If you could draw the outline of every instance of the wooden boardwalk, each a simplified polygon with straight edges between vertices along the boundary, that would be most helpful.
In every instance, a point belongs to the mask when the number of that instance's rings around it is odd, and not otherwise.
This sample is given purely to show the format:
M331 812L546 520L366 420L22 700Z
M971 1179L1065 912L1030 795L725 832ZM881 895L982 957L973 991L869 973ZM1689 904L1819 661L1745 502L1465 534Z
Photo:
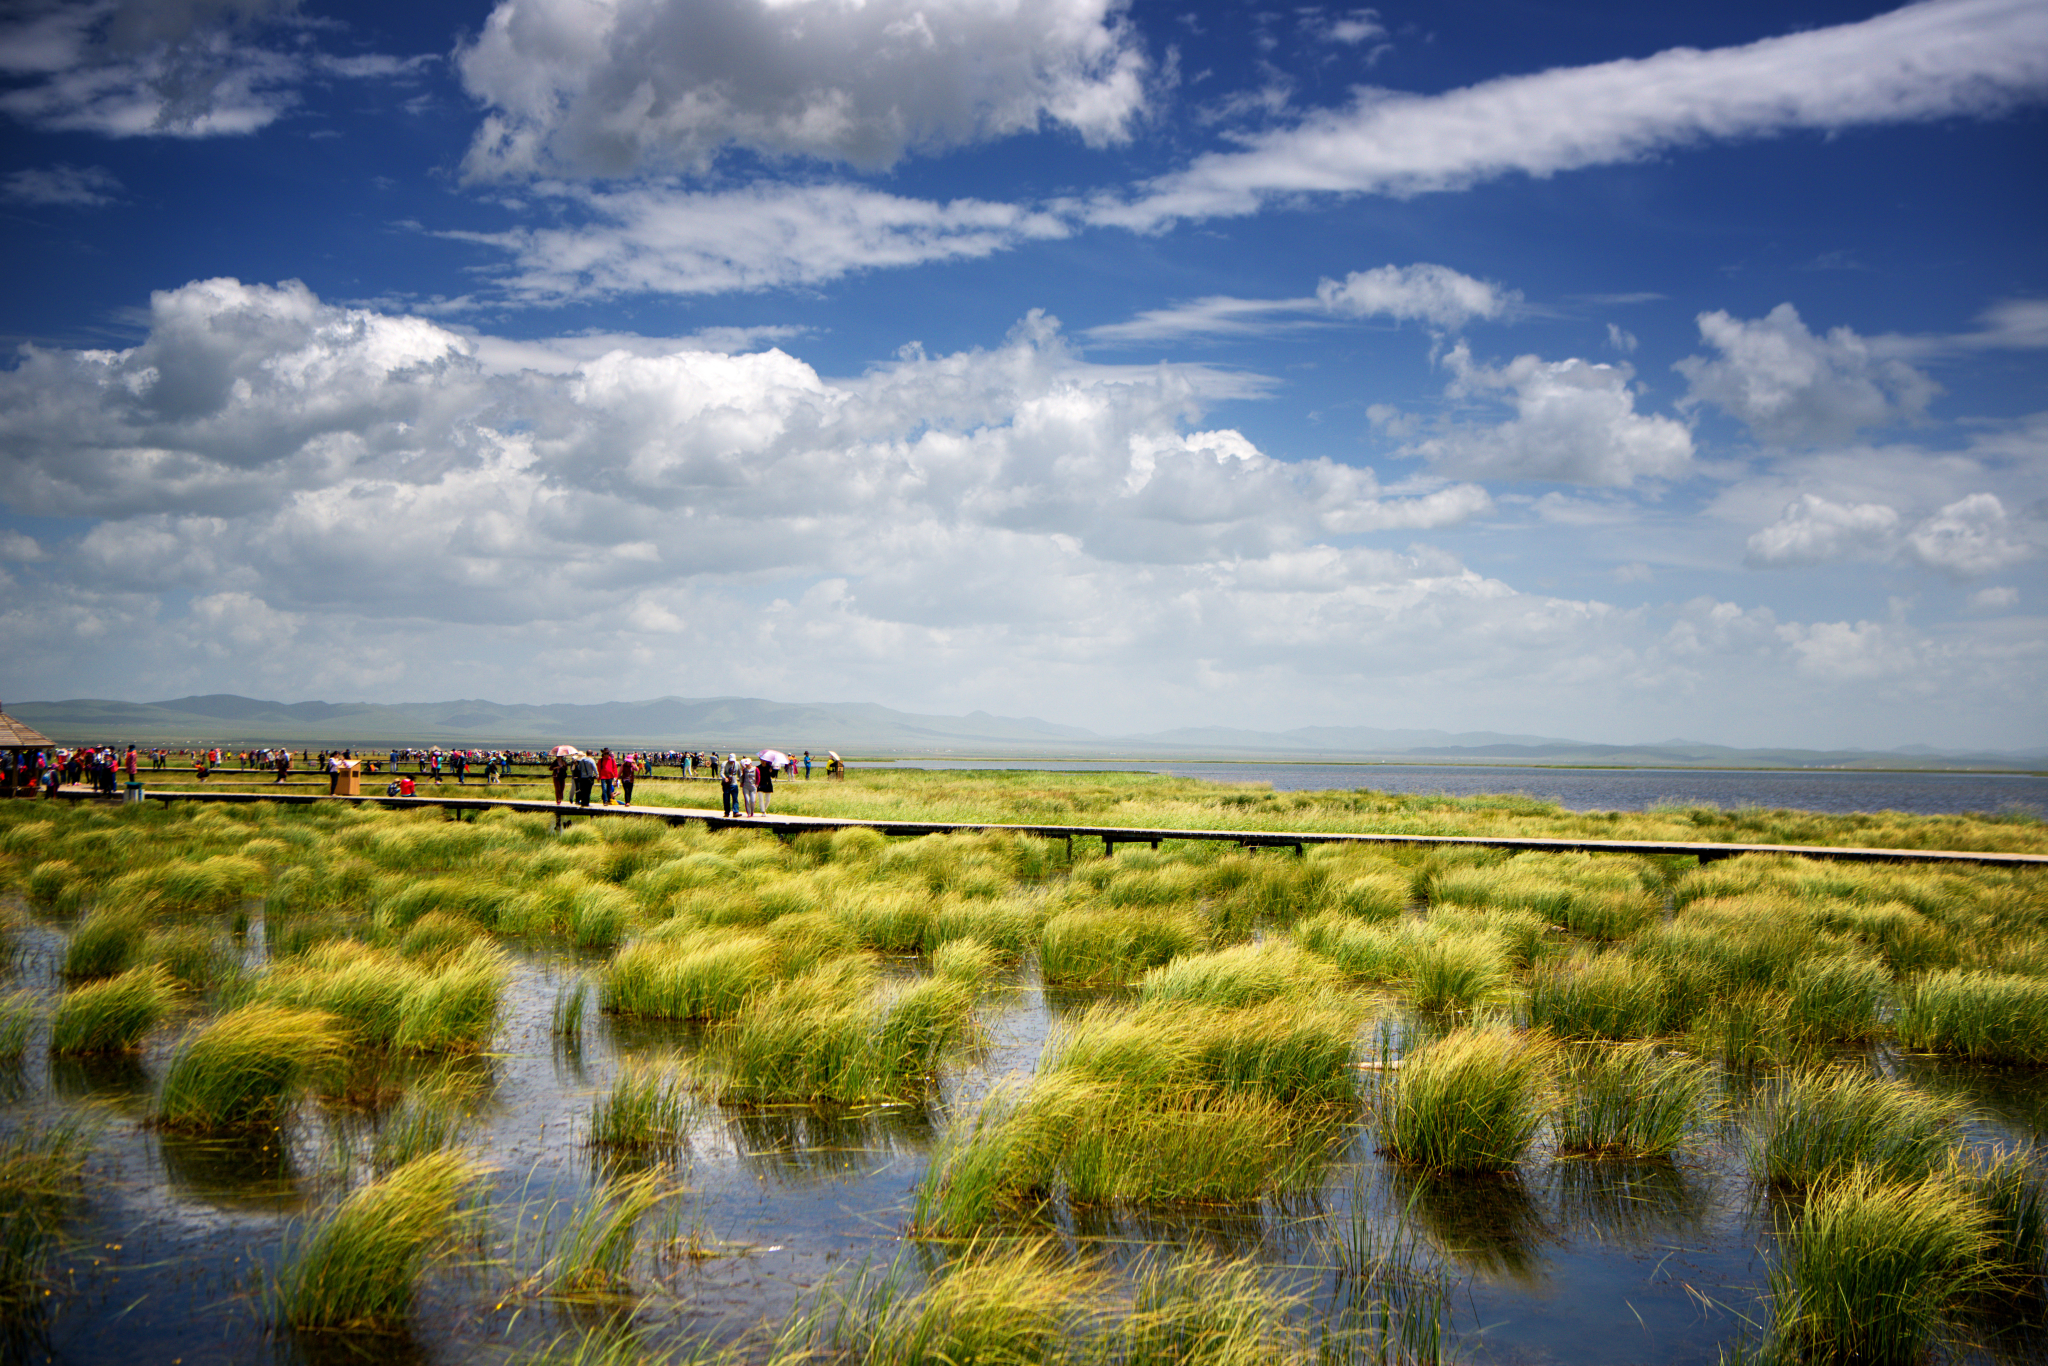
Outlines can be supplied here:
M964 832L1012 833L1066 841L1071 856L1074 839L1098 840L1112 857L1118 844L1144 844L1156 849L1163 841L1231 842L1245 848L1287 848L1298 854L1315 844L1470 846L1537 852L1577 852L1691 856L1707 862L1750 853L1787 854L1823 860L1912 864L1962 863L1996 867L2048 867L2048 854L1786 845L1558 838L1142 828L1099 826L906 821L786 815L728 817L706 809L665 806L578 806L550 801L483 797L440 792L408 798L377 795L350 797L295 792L147 791L148 801L306 804L344 802L393 808L440 807L456 819L498 809L553 815L558 826L586 818L655 818L677 825L699 821L712 830L762 828L786 839L810 831L867 827L892 838ZM60 797L93 800L97 794L77 788L59 790Z

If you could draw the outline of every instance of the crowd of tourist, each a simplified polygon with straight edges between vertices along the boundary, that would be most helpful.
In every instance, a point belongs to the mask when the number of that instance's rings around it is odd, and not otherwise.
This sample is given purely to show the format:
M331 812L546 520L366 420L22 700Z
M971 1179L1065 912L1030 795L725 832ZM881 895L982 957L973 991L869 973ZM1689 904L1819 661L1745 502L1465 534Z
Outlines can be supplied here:
M116 796L120 782L137 783L141 769L156 773L187 766L201 783L235 765L239 772L271 774L273 786L289 783L296 765L326 775L333 793L345 769L376 775L388 764L386 795L414 796L421 781L466 783L473 773L486 787L500 784L518 764L551 778L557 804L572 792L575 803L631 804L636 781L669 767L683 780L707 779L719 782L726 816L767 814L777 777L811 778L815 764L809 750L793 754L771 749L752 755L688 749L600 750L595 756L565 744L548 750L400 747L361 756L351 749L293 751L290 747L141 749L89 746L24 751L0 750L0 788L16 794L39 790L54 794L60 785L89 784L94 792ZM843 761L829 753L824 766L829 777L844 776Z

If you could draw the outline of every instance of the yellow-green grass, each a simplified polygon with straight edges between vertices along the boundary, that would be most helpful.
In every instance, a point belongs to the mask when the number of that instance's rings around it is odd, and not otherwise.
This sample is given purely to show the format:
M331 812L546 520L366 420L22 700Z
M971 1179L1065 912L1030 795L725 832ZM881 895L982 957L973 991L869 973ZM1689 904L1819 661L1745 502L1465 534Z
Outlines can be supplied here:
M30 1036L43 1015L40 1000L33 991L18 990L0 998L0 1063L20 1060L25 1054Z
M1490 1027L1458 1029L1403 1057L1378 1106L1378 1132L1382 1151L1400 1161L1444 1172L1493 1172L1511 1170L1526 1152L1548 1113L1558 1046L1545 1036Z
M1282 939L1178 957L1145 973L1138 983L1138 999L1148 1004L1176 1003L1231 1007L1253 1006L1282 997L1312 996L1333 984L1337 976L1328 964Z
M127 971L144 960L144 946L150 932L150 919L144 907L131 904L95 908L79 921L67 941L61 970L65 976L74 980L111 977Z
M1764 1085L1743 1128L1747 1158L1753 1177L1779 1187L1804 1188L1862 1167L1886 1180L1919 1181L1947 1160L1965 1106L1957 1099L1929 1094L1905 1082L1878 1078L1845 1067L1792 1069Z
M227 1012L185 1037L171 1059L154 1113L161 1127L177 1132L206 1133L278 1126L305 1090L324 1073L339 1065L347 1042L325 1013L267 1004L250 1004Z
M168 971L159 965L145 965L108 979L69 989L60 1000L51 1018L51 1053L64 1057L138 1050L145 1036L166 1017L175 999L175 987Z
M1903 1178L1866 1167L1853 1167L1811 1192L1795 1219L1783 1254L1771 1271L1774 1314L1772 1346L1782 1360L1871 1363L1875 1366L1909 1366L1927 1359L1945 1324L1988 1284L1989 1218L1985 1206L1959 1185L1938 1176Z
M1667 987L1665 974L1655 963L1620 952L1611 951L1540 966L1531 977L1528 1001L1529 1024L1564 1038L1624 1040L1657 1034L1665 1027Z
M112 905L138 904L166 914L192 914L226 912L247 897L260 894L268 879L264 865L242 854L217 854L198 859L164 861L131 871L109 882L100 895L104 903Z
M589 1143L604 1149L639 1151L677 1149L686 1145L691 1127L700 1117L702 1108L686 1076L672 1063L627 1062L622 1066L610 1089L594 1100L589 1123Z
M503 954L488 941L476 940L430 964L408 960L402 954L353 940L339 939L318 946L302 957L274 968L251 987L255 1000L329 1013L357 1046L420 1053L472 1052L487 1046L495 1033L508 970Z
M1909 1047L1959 1055L1976 1061L2034 1066L2048 1065L2048 979L1982 971L1950 970L1925 976L1910 991L1896 1023L1900 1037Z
M1667 1157L1681 1146L1700 1124L1711 1118L1715 1075L1707 1064L1645 1042L1584 1045L1568 1050L1560 1074L1562 1096L1554 1122L1556 1145L1561 1153L1632 1159Z
M455 1153L439 1152L420 1157L356 1191L285 1251L269 1301L273 1319L298 1330L391 1330L410 1316L420 1275L449 1243L461 1201L480 1171L475 1161Z
M455 1147L467 1137L480 1089L474 1077L453 1069L421 1080L409 1088L399 1102L377 1118L369 1154L373 1170L386 1174L419 1158Z
M784 956L775 942L765 935L687 929L671 937L648 936L623 946L599 975L600 1008L610 1013L679 1020L706 1020L730 1017L784 973Z
M1788 989L1788 1022L1794 1034L1813 1044L1839 1044L1872 1039L1880 1033L1880 1011L1891 993L1891 972L1877 960L1845 955L1810 958L1793 970ZM2043 1011L2042 1022L2048 1026L2048 1010ZM2048 991L2043 992L2044 1005L2048 1005Z
M1092 1007L1066 1023L1048 1044L1040 1073L1078 1076L1135 1096L1167 1099L1205 1094L1246 1094L1293 1107L1351 1109L1357 1100L1354 1052L1362 1011L1344 1002L1282 999L1238 1008L1166 1002L1131 1008L1105 1003Z
M1148 971L1178 957L1208 946L1207 925L1190 910L1128 906L1099 908L1075 907L1052 917L1044 927L1039 948L1041 976L1048 985L1117 985L1135 981Z
M47 1269L60 1235L64 1217L81 1193L85 1160L96 1135L83 1119L69 1116L54 1124L15 1126L0 1134L0 1325L11 1325L34 1310L49 1292Z
M558 1204L545 1211L546 1257L531 1283L532 1292L546 1298L590 1301L622 1297L629 1293L641 1222L658 1207L679 1197L681 1193L659 1169L615 1175L594 1188L557 1223Z
M743 1106L806 1103L860 1104L911 1101L929 1092L942 1059L971 1036L975 984L939 975L908 985L877 988L868 964L858 958L823 965L764 991L714 1032L697 1065L706 1085L722 1104Z
M1397 926L1386 923L1362 923L1331 910L1296 923L1292 932L1296 942L1309 951L1327 959L1346 974L1361 981L1384 982L1399 976L1405 963L1405 940Z
M1501 998L1509 984L1512 961L1509 940L1490 928L1459 928L1455 920L1441 924L1426 922L1405 935L1401 981L1412 1002L1423 1011L1465 1010Z
M2025 815L1913 815L1895 812L1836 815L1800 811L1721 810L1709 807L1657 808L1640 812L1571 812L1552 801L1513 794L1461 797L1354 790L1274 793L1261 784L1220 784L1153 774L951 770L942 772L856 768L844 782L786 784L777 793L777 813L866 819L1073 824L1143 828L1629 839L1664 842L1769 843L2048 853L2048 822ZM702 792L663 788L648 793L657 804L702 804Z

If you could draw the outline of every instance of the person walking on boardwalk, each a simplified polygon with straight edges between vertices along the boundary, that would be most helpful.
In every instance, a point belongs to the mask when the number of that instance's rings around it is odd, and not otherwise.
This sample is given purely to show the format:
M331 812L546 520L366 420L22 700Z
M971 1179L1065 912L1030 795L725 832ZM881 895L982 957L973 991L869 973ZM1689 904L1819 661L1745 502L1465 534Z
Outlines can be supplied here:
M279 751L279 756L276 762L277 777L274 782L278 785L286 784L290 776L292 765L292 759L291 752L287 749Z
M745 814L750 817L756 814L756 805L758 785L758 776L756 767L753 761L741 761L739 773L740 797L745 809Z
M590 806L593 788L599 775L598 765L594 759L586 752L577 754L573 766L575 804L584 807Z
M771 799L774 788L775 764L764 760L758 768L757 786L759 813L765 815L769 813Z
M570 767L569 759L559 751L553 756L550 766L550 774L552 778L554 790L554 798L557 805L563 804L564 790Z
M624 756L619 768L619 779L621 787L621 805L632 805L635 780L638 774L638 757L630 753Z
M608 806L614 804L619 770L617 761L608 747L602 747L596 773L602 785L602 804Z
M732 817L738 813L739 767L737 755L729 753L719 770L723 816Z

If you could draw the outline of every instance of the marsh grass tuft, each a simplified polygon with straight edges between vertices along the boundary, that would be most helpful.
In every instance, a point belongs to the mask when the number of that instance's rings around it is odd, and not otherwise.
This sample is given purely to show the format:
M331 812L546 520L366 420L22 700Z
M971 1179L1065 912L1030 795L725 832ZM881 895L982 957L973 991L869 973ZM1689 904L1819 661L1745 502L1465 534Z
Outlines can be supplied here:
M39 999L33 991L19 990L0 998L0 1062L12 1062L24 1057L31 1034L43 1015Z
M1557 1045L1544 1035L1522 1035L1501 1027L1458 1029L1406 1056L1382 1100L1378 1114L1381 1147L1391 1156L1429 1169L1450 1172L1494 1172L1512 1169L1532 1142L1548 1111L1551 1076L1557 1061Z
M702 1116L702 1107L684 1075L671 1063L639 1063L623 1065L610 1090L597 1098L589 1122L589 1141L596 1147L624 1150L673 1150L686 1146L691 1128Z
M1910 993L1896 1023L1902 1041L1915 1048L1956 1054L1976 1061L2040 1066L2048 1064L2048 980L1981 971L1951 970L1924 977Z
M65 1214L80 1193L85 1161L96 1135L83 1118L69 1117L51 1125L14 1128L0 1136L0 1324L30 1309L48 1292L45 1283L50 1256L54 1252Z
M1632 1159L1666 1157L1678 1148L1701 1121L1707 1118L1714 1081L1712 1070L1703 1062L1642 1043L1591 1045L1569 1051L1562 1071L1563 1095L1554 1123L1559 1152Z
M629 1292L641 1221L658 1207L682 1194L660 1170L617 1176L592 1189L558 1227L554 1220L556 1206L547 1211L548 1255L533 1284L535 1292L549 1299L609 1298Z
M189 1035L173 1054L156 1107L156 1119L164 1128L178 1132L213 1133L245 1128L277 1126L305 1089L343 1058L345 1042L331 1018L323 1013L259 1003L230 1010Z
M463 1195L480 1172L473 1160L441 1151L416 1159L357 1191L285 1251L272 1290L270 1309L275 1320L299 1330L389 1329L403 1322L410 1313L420 1274L449 1239Z
M1532 977L1528 1005L1531 1026L1548 1030L1562 1038L1632 1039L1659 1033L1665 1018L1666 978L1655 964L1621 953L1610 952L1539 967Z
M1048 985L1115 985L1134 981L1148 971L1182 955L1193 953L1206 946L1206 929L1191 910L1159 910L1139 905L1098 909L1078 908L1066 910L1051 918L1044 927L1040 947L1041 975Z
M148 917L141 908L132 905L98 907L81 918L67 943L62 966L63 975L73 979L106 978L126 972L141 961L150 926Z
M1744 1135L1753 1176L1780 1187L1805 1187L1861 1166L1881 1180L1915 1181L1935 1170L1946 1158L1964 1108L1961 1101L1928 1094L1904 1082L1880 1079L1845 1068L1792 1070L1765 1084Z
M1793 1223L1785 1253L1770 1273L1775 1309L1772 1344L1782 1359L1879 1363L1883 1366L1907 1366L1925 1359L1946 1320L1986 1283L1985 1257L1989 1244L1987 1209L1958 1186L1937 1176L1905 1181L1856 1166L1814 1190Z
M133 1051L139 1047L143 1038L165 1018L175 998L175 987L167 970L157 964L134 968L118 976L69 990L60 1000L51 1021L51 1053L64 1056Z

